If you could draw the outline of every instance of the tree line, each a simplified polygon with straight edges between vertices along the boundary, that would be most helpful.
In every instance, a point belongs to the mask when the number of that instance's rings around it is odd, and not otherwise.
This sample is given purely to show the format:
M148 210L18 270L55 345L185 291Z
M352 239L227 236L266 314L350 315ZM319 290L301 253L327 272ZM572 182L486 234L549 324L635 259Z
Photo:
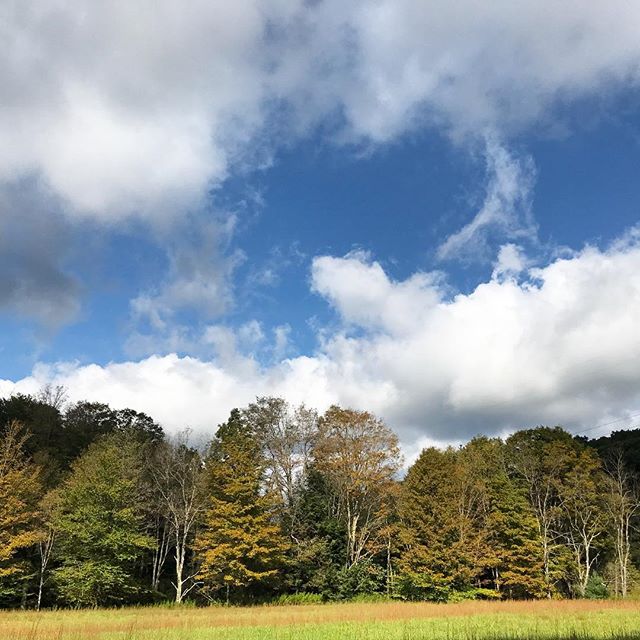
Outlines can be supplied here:
M205 447L193 447L186 432L170 438L151 417L130 409L115 410L99 402L66 403L64 389L48 387L36 396L16 395L0 400L0 607L37 608L55 606L91 607L167 601L223 602L308 601L376 597L439 601L484 598L628 597L638 581L640 554L637 525L640 517L640 430L619 432L594 441L575 437L559 427L524 428L505 439L478 437L455 449L425 448L405 473L396 435L372 413L333 406L321 415L306 406L292 406L280 398L262 397L243 409L234 409Z

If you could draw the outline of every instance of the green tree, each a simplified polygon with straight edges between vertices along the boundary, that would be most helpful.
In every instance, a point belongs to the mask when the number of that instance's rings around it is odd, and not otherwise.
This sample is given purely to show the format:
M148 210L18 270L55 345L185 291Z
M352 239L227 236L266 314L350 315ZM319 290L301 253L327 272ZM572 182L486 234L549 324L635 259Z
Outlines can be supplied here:
M400 503L401 533L404 549L400 560L401 580L401 591L405 597L434 600L446 600L452 591L468 591L472 586L481 572L482 552L482 531L478 524L479 515L485 507L485 495L483 489L458 451L450 448L445 451L433 448L424 449L409 471L403 483Z
M599 452L600 456L603 460L607 460L612 459L621 455L623 461L628 472L640 476L640 428L626 430L614 431L607 436L603 436L597 439L589 441L584 437L584 442L593 447Z
M311 462L301 480L298 515L294 537L296 542L292 547L292 556L287 573L289 586L296 591L307 591L322 594L329 599L337 593L337 580L338 574L345 564L344 560L346 544L346 529L344 521L338 515L338 498L323 474Z
M400 508L401 523L400 536L405 548L400 560L401 576L401 591L406 597L445 600L455 592L464 592L467 597L484 596L535 597L541 595L544 585L539 541L534 513L527 500L525 490L509 476L505 462L505 445L501 440L477 437L458 450L451 449L444 451L432 448L424 451L409 471L402 485Z
M224 591L228 602L231 592L236 595L254 585L265 585L273 581L283 564L288 545L281 528L274 520L273 511L275 500L271 494L262 491L265 464L259 439L249 427L238 410L233 410L228 421L219 428L210 448L206 461L206 473L209 492L209 504L194 546L199 562L198 580L202 582L205 592L216 593Z
M473 451L476 473L485 483L486 509L482 523L484 533L483 537L484 563L489 572L495 590L512 598L531 598L544 596L544 580L540 541L535 516L522 485L509 475L505 457L506 447L500 439L476 438L464 447L465 452Z
M519 431L509 437L506 442L506 455L510 474L517 479L526 494L536 519L544 575L546 596L550 598L557 592L559 585L566 577L566 553L565 538L562 531L559 489L575 461L575 452L582 447L571 435L559 427L538 427Z
M146 414L129 409L115 410L105 403L82 401L68 407L64 415L64 436L69 462L79 455L92 443L102 436L113 433L120 433L125 434L142 444L152 442L160 442L164 437L162 429L153 419Z
M19 422L29 434L29 438L23 443L24 453L30 458L42 469L42 482L49 487L58 482L61 470L65 469L67 460L66 443L61 414L58 407L28 395L17 394L8 398L0 399L0 437L5 429L14 421Z
M135 573L136 565L146 550L152 546L152 540L144 533L143 504L145 497L141 473L142 466L141 447L135 440L122 434L111 434L93 443L73 465L71 474L60 488L55 519L55 528L58 533L57 553L58 567L54 572L55 583L62 600L76 606L108 605L126 601L140 589Z
M68 453L69 461L73 460L83 452L91 444L100 437L112 433L115 429L116 423L115 412L105 403L82 401L67 407L64 416L64 435Z

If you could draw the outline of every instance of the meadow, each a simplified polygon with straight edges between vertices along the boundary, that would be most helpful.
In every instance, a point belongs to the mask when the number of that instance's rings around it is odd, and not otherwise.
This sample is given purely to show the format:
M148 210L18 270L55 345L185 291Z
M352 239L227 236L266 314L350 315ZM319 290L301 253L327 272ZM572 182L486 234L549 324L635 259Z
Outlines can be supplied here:
M640 638L640 603L636 601L584 601L471 602L444 604L389 602L246 607L138 607L118 609L35 611L7 611L0 613L0 639L7 640L342 640L436 640L446 639L475 640L552 640L623 639Z

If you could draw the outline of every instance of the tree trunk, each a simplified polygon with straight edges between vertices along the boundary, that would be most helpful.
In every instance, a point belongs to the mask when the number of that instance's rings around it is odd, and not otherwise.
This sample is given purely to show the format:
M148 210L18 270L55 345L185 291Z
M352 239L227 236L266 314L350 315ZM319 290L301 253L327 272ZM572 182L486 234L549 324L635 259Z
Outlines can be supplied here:
M183 576L184 554L179 544L176 547L176 552L175 556L176 560L176 585L175 583L176 593L175 602L179 604L182 602L183 586Z

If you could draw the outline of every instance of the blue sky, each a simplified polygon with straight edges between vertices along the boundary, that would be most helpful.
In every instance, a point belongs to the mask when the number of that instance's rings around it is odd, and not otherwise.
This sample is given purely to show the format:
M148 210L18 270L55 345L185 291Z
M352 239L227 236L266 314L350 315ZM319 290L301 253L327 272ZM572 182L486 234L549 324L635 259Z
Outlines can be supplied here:
M34 391L45 383L65 383L73 400L88 397L143 409L170 428L211 428L234 406L267 392L324 408L333 401L374 410L399 431L407 450L426 442L453 442L480 432L497 434L536 423L562 423L578 431L613 419L620 428L640 409L640 341L633 328L640 317L638 221L640 197L640 49L634 28L637 10L625 3L548 6L545 19L538 3L525 3L519 14L500 1L488 9L469 3L359 1L347 9L336 2L244 1L237 4L195 3L186 10L161 2L154 21L143 21L142 5L83 10L72 0L55 9L12 7L2 19L11 45L0 66L5 96L0 133L0 393Z

